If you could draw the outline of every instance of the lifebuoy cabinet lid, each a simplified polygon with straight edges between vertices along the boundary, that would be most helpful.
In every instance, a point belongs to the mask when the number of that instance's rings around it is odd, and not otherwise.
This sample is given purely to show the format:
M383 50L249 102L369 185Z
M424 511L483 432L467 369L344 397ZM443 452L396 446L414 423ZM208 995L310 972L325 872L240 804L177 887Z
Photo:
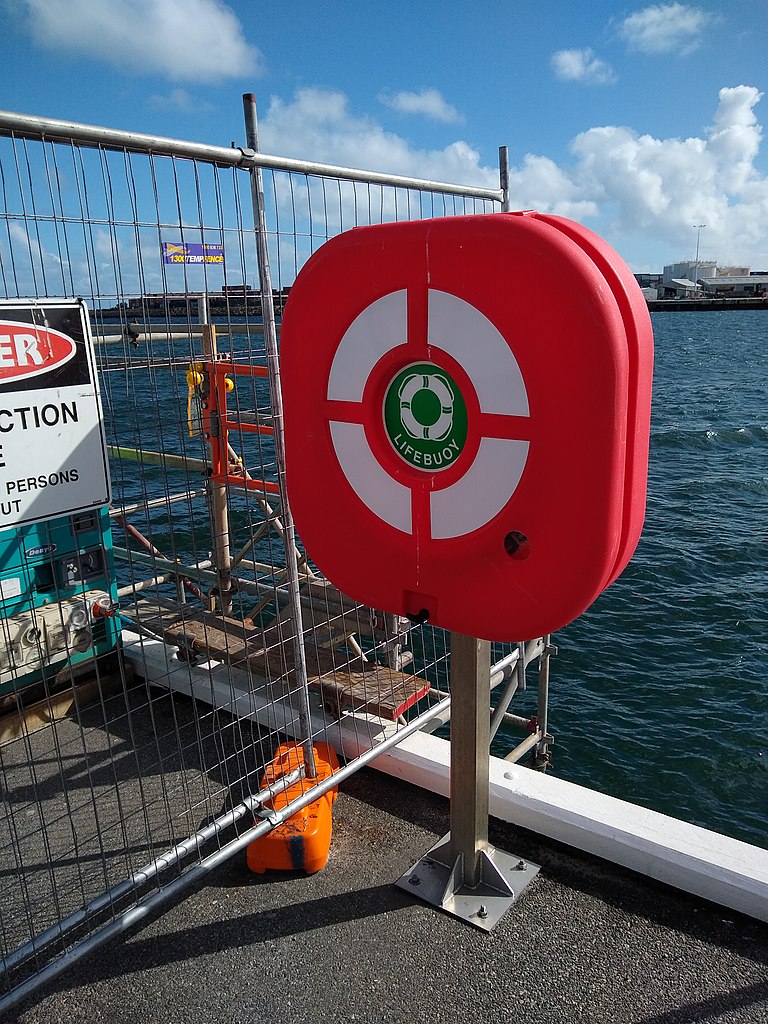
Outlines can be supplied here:
M644 522L648 464L653 364L653 336L650 316L645 298L634 276L625 262L602 238L582 225L561 217L536 215L543 221L565 232L585 250L603 273L619 304L627 334L629 364L628 419L623 532L616 564L606 585L610 585L625 568L637 546Z
M627 462L628 435L640 420L628 397L640 379L627 335L637 333L634 308L620 294L579 238L535 215L492 214L356 228L325 243L306 264L291 290L280 331L288 494L298 531L312 560L343 591L362 602L414 618L425 613L435 625L486 639L521 640L559 629L589 606L627 558L645 496L635 458Z

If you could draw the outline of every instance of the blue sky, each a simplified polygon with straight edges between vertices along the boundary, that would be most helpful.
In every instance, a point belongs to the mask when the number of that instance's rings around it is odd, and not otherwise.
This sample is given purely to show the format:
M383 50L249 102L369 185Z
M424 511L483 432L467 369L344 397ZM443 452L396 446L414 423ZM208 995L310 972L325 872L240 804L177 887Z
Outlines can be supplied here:
M0 68L0 105L5 109L226 145L243 140L241 93L257 94L264 151L440 179L497 185L497 146L509 145L514 206L561 213L587 224L613 244L637 272L695 254L697 224L701 224L701 256L768 270L768 157L761 147L762 123L768 121L768 5L762 0L636 3L474 0L358 2L293 0L0 0L3 58Z

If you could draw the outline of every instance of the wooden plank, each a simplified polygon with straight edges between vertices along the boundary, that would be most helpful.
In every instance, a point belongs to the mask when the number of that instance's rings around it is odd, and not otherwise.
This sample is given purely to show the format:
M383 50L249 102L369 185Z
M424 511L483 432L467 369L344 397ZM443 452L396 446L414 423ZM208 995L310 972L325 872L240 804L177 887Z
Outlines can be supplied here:
M164 629L179 619L183 607L176 601L158 597L142 598L131 604L121 604L121 615L135 623L143 629L162 639Z
M282 679L292 684L295 668L290 621L281 619L265 630L240 621L203 611L191 611L165 624L162 635L165 641L192 655L205 656L257 674L273 681ZM316 690L335 707L363 710L389 720L395 720L429 691L431 685L427 680L390 669L375 662L367 662L313 642L310 631L305 646L310 688Z
M240 621L205 611L194 611L167 624L163 632L163 638L195 655L204 655L213 659L222 661L243 669L251 657L263 651L264 630L255 626L248 627Z
M309 680L310 688L319 691L324 698L327 693L344 708L362 710L388 720L395 720L429 692L431 685L428 680L399 672L374 662L363 662L358 668L341 671L337 668L331 672ZM341 690L339 701L338 690L339 686Z

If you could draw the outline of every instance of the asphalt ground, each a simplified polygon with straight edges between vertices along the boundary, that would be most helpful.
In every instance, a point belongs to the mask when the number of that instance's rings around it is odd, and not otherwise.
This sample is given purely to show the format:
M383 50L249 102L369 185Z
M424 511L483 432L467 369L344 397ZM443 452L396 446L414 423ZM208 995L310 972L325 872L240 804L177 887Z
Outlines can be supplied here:
M96 1022L237 1024L241 1022L366 1022L430 1024L460 1020L493 1024L766 1024L768 1020L768 926L503 823L491 822L491 840L497 847L543 865L540 875L489 935L420 902L392 884L448 829L448 801L367 768L345 783L334 809L334 836L328 865L320 874L250 874L243 853L226 863L162 914L84 959L17 1008L7 1019L29 1024Z

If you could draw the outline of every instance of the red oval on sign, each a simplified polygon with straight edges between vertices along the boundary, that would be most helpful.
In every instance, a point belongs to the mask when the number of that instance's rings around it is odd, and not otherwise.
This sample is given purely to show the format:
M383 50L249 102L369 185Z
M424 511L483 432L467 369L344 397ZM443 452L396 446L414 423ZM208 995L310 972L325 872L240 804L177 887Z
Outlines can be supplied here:
M67 363L76 353L76 345L73 339L57 331L27 323L0 321L0 383L33 376L49 372Z

